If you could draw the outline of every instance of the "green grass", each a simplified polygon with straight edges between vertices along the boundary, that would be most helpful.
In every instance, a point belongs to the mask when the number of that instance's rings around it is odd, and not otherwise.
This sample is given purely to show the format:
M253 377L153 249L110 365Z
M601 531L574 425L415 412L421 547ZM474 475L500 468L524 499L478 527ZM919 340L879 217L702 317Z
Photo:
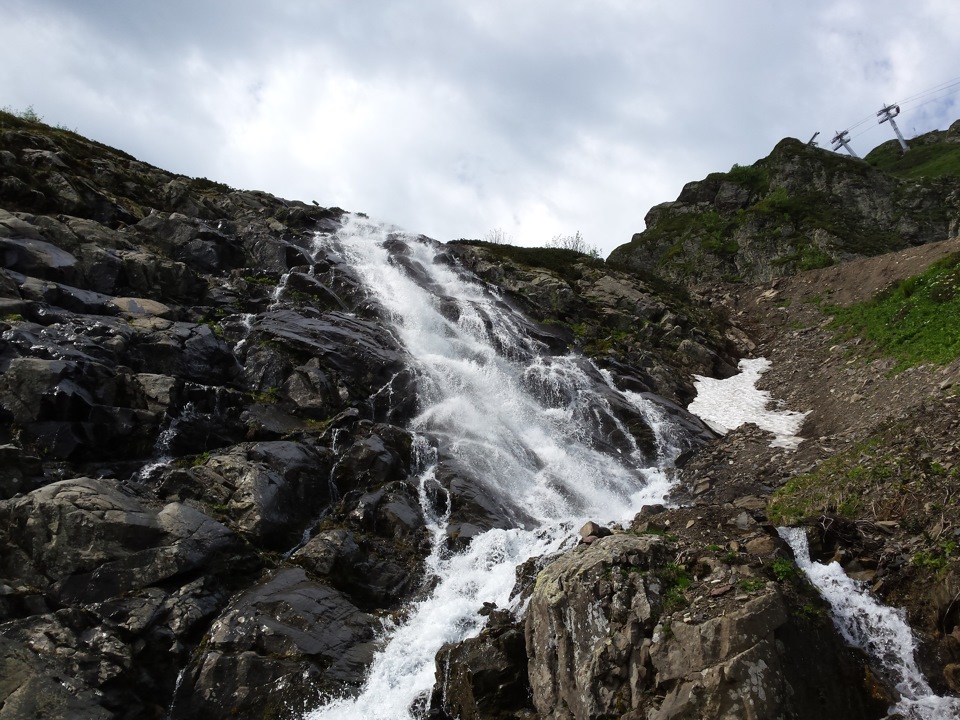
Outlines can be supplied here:
M494 243L481 240L455 240L451 244L472 245L485 248L493 254L529 267L541 267L555 272L570 283L580 279L581 274L573 265L584 264L596 267L603 267L604 261L585 253L565 248L525 247Z
M853 519L859 517L863 510L863 498L868 497L873 489L890 479L893 473L894 458L882 452L883 444L882 437L874 436L826 460L812 472L796 476L774 492L767 514L774 525L793 525L806 518L822 514L836 514Z
M779 557L774 559L770 566L773 573L778 581L783 582L794 579L798 577L798 572L796 567L792 561L788 559Z
M935 263L924 273L905 280L869 301L845 308L833 306L825 308L834 316L833 327L848 337L864 337L873 343L879 353L897 358L896 372L921 363L948 364L960 355L960 253L954 253Z
M687 601L684 592L691 584L691 577L684 567L675 563L668 563L659 573L660 579L663 584L663 612L668 613L686 607Z
M890 426L824 461L812 471L795 477L774 492L766 514L774 525L792 525L823 514L841 516L853 520L897 520L905 527L918 523L922 526L929 514L943 509L943 504L929 502L930 497L945 493L947 498L952 498L952 489L960 479L960 468L947 469L939 463L929 459L929 447L914 440L905 444L901 440L913 426L911 421ZM771 566L777 579L782 581L793 569L788 561L778 561Z
M729 172L726 174L728 179L736 183L749 189L750 193L763 193L769 188L769 174L766 168L756 162L753 166L742 166L738 164L734 164Z
M924 185L948 185L960 177L960 143L947 143L935 138L922 138L904 155L895 141L881 145L863 162L787 139L778 144L770 156L750 166L735 165L728 173L713 173L706 178L707 188L731 182L746 190L745 205L734 210L685 205L659 207L656 221L647 230L634 236L630 243L649 250L659 266L672 277L699 276L704 266L715 276L749 274L748 257L751 252L774 253L773 264L786 274L829 266L852 255L874 256L904 247L904 239L883 223L858 215L819 182L778 186L773 169L790 164L824 179L827 188L841 182L870 186L883 178L879 170L907 179L921 179ZM928 207L911 210L911 217L922 223L946 224L947 217L942 207ZM910 200L902 187L892 201Z
M866 161L875 167L898 177L915 179L920 178L934 178L946 176L960 177L960 143L943 143L916 145L904 154L896 140L891 140L877 147L866 156Z
M744 578L739 581L738 584L739 589L745 592L754 592L765 587L767 580L760 578Z

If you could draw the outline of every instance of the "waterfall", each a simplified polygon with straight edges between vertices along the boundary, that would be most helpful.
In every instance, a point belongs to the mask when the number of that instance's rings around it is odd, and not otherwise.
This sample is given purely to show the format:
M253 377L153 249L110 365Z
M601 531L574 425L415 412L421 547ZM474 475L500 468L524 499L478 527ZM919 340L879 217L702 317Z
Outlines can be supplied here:
M803 528L778 528L778 533L791 546L797 564L829 604L835 625L848 643L864 650L879 663L902 697L888 712L913 720L943 720L960 716L960 702L957 698L936 696L926 681L915 662L915 640L902 611L881 605L869 593L864 584L849 578L837 562L825 565L810 560L807 536Z
M659 457L647 457L624 420L625 408L652 428L664 464L672 461L670 420L641 395L621 393L591 362L577 355L554 356L526 330L530 323L478 280L439 256L444 252L441 244L378 226L354 216L334 235L318 236L317 243L344 255L389 318L392 330L411 357L418 380L419 411L409 428L417 435L421 493L446 470L467 479L497 510L502 527L475 533L465 551L454 554L445 549L448 515L424 508L435 543L425 566L436 582L430 595L410 608L403 625L386 629L383 650L376 655L360 695L330 700L306 716L311 720L356 719L406 720L420 715L434 683L434 657L443 643L458 641L479 631L485 619L476 614L484 602L519 611L512 594L516 566L532 557L557 551L571 542L571 536L585 520L628 522L644 504L662 501L670 487Z

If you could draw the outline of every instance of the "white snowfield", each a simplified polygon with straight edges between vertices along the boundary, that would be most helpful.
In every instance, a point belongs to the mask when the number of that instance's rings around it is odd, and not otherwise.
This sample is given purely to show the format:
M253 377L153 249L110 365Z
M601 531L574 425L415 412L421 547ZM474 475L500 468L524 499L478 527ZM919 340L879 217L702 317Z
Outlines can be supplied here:
M797 434L807 414L789 410L767 409L773 399L768 391L758 390L755 386L760 377L772 365L766 358L742 359L739 364L740 374L721 380L696 375L694 384L697 396L687 409L702 420L717 433L724 434L747 423L752 423L776 436L770 446L796 450L802 440Z

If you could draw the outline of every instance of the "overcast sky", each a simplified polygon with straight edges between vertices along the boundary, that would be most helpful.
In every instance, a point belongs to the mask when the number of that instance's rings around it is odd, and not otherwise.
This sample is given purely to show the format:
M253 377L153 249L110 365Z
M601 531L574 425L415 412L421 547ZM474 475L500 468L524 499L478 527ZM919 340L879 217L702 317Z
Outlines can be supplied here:
M960 119L960 54L960 3L955 0L810 0L804 3L739 0L410 0L163 0L0 0L0 107L33 108L49 124L65 126L168 170L368 214L441 240L484 236L497 227L519 244L534 245L578 231L605 255L642 228L649 207L675 198L685 182L765 156L786 135L806 140L817 130L825 147L836 132L866 119L849 133L861 155L894 135L873 116L883 103L904 101L898 123L907 138ZM941 85L943 93L922 94Z

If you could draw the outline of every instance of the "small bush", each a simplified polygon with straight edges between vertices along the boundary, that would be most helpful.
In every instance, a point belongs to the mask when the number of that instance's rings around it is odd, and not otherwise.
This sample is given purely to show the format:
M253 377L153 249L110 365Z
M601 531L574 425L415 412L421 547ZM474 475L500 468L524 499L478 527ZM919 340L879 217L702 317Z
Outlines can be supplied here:
M798 575L797 569L793 562L784 558L776 558L771 564L771 569L774 575L779 582L783 582L795 579Z
M8 106L3 106L2 111L8 114L16 117L27 122L38 123L42 122L42 117L34 109L33 105L28 105L27 108L20 110L16 110Z

